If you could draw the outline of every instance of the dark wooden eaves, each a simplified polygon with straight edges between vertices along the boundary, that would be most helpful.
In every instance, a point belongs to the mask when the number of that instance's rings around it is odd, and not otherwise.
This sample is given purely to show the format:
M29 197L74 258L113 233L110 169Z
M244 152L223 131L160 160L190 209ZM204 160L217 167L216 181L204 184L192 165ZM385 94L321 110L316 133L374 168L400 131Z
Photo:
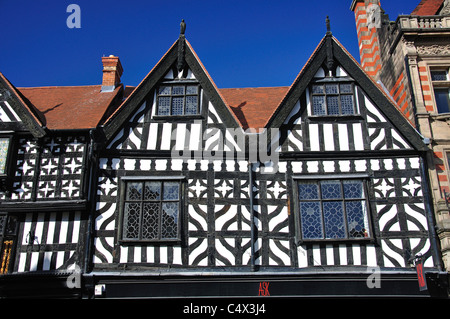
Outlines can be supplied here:
M327 56L327 47L326 43L327 37L331 37L332 41L332 52L334 60L344 68L348 74L361 88L365 92L367 96L391 122L414 148L418 151L428 151L428 148L420 135L385 94L363 70L360 66L341 45L334 37L329 36L325 36L294 82L283 100L267 124L266 128L276 127L280 127L292 110L298 100L305 91L319 68L326 62Z
M6 100L22 121L25 126L31 133L35 138L40 138L44 137L47 133L45 127L45 118L39 114L39 111L35 110L33 105L30 103L27 104L27 100L0 72L0 90L10 93Z
M105 140L110 140L120 129L125 121L132 115L143 102L146 97L157 84L166 74L178 60L178 46L184 43L184 58L186 63L193 73L204 91L209 100L217 109L227 127L235 128L240 126L236 118L235 119L223 100L215 85L212 81L190 45L183 37L180 37L158 63L150 72L127 99L122 104L105 123L103 129Z

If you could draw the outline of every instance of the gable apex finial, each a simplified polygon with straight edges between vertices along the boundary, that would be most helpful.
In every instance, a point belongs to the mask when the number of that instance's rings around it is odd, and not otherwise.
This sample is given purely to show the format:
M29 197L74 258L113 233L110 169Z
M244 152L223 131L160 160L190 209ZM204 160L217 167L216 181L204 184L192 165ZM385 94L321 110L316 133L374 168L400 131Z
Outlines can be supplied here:
M185 34L186 24L184 20L183 18L180 24L180 33L178 42L178 53L177 64L177 68L179 72L184 68L185 60Z
M186 28L186 24L183 18L180 24L180 35L184 35L185 33Z
M328 15L326 18L326 23L327 33L325 34L329 35L332 35L330 24L330 20Z

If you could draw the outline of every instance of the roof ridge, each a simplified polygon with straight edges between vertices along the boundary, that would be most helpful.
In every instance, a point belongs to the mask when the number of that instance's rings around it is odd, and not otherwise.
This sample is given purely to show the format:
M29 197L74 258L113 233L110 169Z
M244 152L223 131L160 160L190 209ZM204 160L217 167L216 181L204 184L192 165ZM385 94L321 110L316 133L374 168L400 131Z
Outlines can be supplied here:
M129 101L144 84L145 82L163 61L169 53L175 46L178 43L179 39L177 39L171 46L158 61L152 68L144 77L140 82L138 85L134 86L133 90L122 102L116 109L116 110L109 115L103 122L103 126L104 125L112 120L120 111L125 104Z
M60 85L50 86L45 86L27 87L15 87L20 90L27 89L42 89L61 88L77 88L96 87L101 87L101 84L97 84L99 85L72 85L64 86Z

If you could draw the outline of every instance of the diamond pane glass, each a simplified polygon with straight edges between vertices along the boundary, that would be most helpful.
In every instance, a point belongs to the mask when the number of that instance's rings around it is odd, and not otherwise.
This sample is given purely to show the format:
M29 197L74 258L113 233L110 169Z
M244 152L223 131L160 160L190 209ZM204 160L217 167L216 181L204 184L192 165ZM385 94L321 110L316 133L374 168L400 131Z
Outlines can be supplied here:
M327 96L327 105L328 115L339 115L339 109L338 96Z
M170 95L171 93L171 87L169 86L161 86L163 87L159 87L158 92L159 95Z
M0 174L5 174L6 172L6 164L9 146L9 138L0 138Z
M354 114L354 110L353 97L352 95L342 95L340 96L341 102L341 107L343 116L344 115L349 115Z
M333 239L344 238L346 237L344 220L343 209L343 203L340 201L333 201L329 202L323 202L323 209L325 225L325 233L327 239Z
M349 236L352 238L365 238L370 236L369 232L368 221L366 211L366 205L365 201L351 201L346 203L346 211L347 215Z
M300 200L308 200L319 199L319 194L318 185L314 182L310 183L303 183L299 184L299 196Z
M324 92L324 90L323 85L313 85L312 88L312 93L315 94L323 94Z
M198 100L197 96L186 96L186 107L185 114L188 115L194 115L198 113L197 110Z
M164 190L163 199L166 200L178 200L179 198L179 183L177 182L165 182L164 185Z
M325 96L312 96L313 112L314 115L326 115L325 104Z
M185 86L174 86L172 90L172 94L175 95L184 95L185 88L183 87Z
M340 93L352 93L352 84L347 83L345 84L340 84Z
M187 86L186 89L186 94L198 94L198 87L196 86Z
M322 199L340 199L342 198L341 191L341 186L340 181L335 180L337 181L324 181L320 183L321 187L322 197Z
M138 239L139 237L140 214L141 208L141 203L125 203L124 208L124 219L123 238L128 239Z
M172 100L172 115L183 115L184 101L184 97L173 97Z
M161 183L159 182L147 182L145 183L144 196L144 200L148 201L149 200L159 200L161 195Z
M142 197L142 182L129 182L128 184L127 182L126 199L127 200L140 200Z
M158 115L170 115L170 97L159 97L158 102Z
M177 238L178 230L178 202L169 202L162 204L162 216L161 221L162 225L161 230L161 238L168 239L172 239Z
M362 181L358 181L358 180L353 181L349 180L350 181L345 181L343 182L344 192L344 197L347 199L359 199L364 198L363 185Z
M321 239L323 238L321 210L319 202L301 202L300 205L302 234L304 239Z
M159 215L160 203L144 203L144 207L142 219L142 239L147 240L153 239L157 239L158 235L159 223Z
M324 86L326 87L325 88L326 94L338 94L338 85L336 84L328 84Z

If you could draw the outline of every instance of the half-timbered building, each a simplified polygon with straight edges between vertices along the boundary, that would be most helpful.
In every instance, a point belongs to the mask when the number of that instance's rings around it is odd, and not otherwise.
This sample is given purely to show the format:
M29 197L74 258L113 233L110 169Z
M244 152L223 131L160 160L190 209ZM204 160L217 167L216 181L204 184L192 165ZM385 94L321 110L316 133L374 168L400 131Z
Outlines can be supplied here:
M425 266L439 274L441 261L437 249L423 166L423 154L428 150L421 137L396 109L390 99L366 74L330 32L322 40L294 82L290 87L266 88L218 89L183 34L129 97L104 124L105 148L99 152L92 274L101 296L254 296L261 292L261 283L270 283L269 294L274 295L336 295L348 293L348 286L366 295L389 294L388 290L367 287L368 269L380 270L382 283L399 285L400 294L420 294L413 265L415 256L421 255Z
M87 243L92 199L91 196L93 184L91 177L96 167L92 161L94 148L91 142L92 131L120 100L124 90L123 85L118 83L108 86L100 86L16 88L0 73L0 141L1 145L0 174L1 180L0 203L0 236L1 252L0 287L2 296L50 296L80 296L80 275L90 260L87 249ZM109 70L105 66L103 83L105 83L117 70ZM75 273L78 280L68 289L67 283Z
M446 296L446 281L437 244L423 159L428 149L422 138L396 108L391 99L361 68L340 43L328 31L290 87L218 89L183 33L137 87L125 90L123 86L98 88L93 94L99 98L109 94L108 103L96 103L104 112L95 124L85 130L67 131L63 128L51 130L32 116L33 94L25 90L16 90L7 82L2 83L12 93L2 104L23 121L13 125L2 123L4 129L11 127L11 135L16 141L15 159L7 157L9 186L3 194L0 207L15 225L14 251L9 254L14 262L3 277L2 288L7 290L13 280L34 273L53 275L66 272L67 287L76 287L79 279L80 295L100 298L292 296ZM414 266L419 259L425 270L427 290L420 290ZM9 240L9 224L5 224L3 248Z

